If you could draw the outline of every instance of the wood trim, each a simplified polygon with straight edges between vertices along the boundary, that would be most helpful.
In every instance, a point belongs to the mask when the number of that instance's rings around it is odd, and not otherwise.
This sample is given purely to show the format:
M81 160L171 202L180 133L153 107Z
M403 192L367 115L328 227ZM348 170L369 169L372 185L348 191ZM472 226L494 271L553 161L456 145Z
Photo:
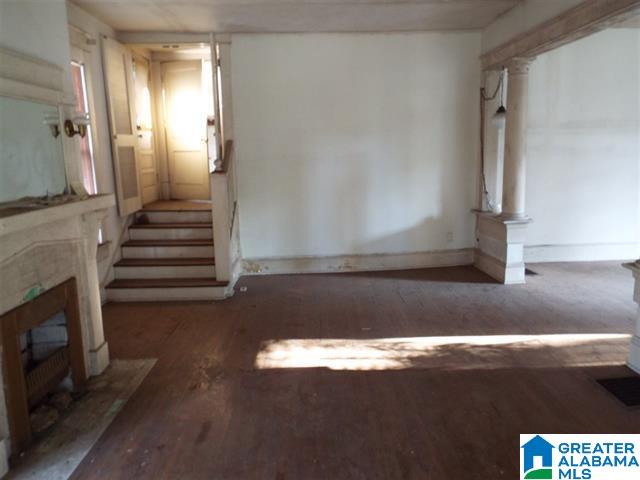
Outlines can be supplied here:
M12 448L13 452L18 452L28 444L32 435L29 418L26 381L22 368L9 368L9 366L20 365L22 360L17 323L17 315L15 310L0 317L3 345L3 368L7 409Z
M482 66L484 70L494 70L503 68L510 59L514 57L531 58L604 29L637 14L640 10L640 0L587 0L577 6L513 38L499 46L481 55Z
M73 98L64 93L64 70L57 65L4 48L0 47L0 95L42 102L50 104L73 103Z
M461 249L426 251L422 252L325 256L276 257L266 258L243 258L242 262L242 275L262 275L285 274L359 272L370 271L395 270L401 270L470 265L474 262L474 248L465 248Z
M75 25L69 24L69 32L70 46L78 48L86 52L91 52L91 47L95 46L97 43L96 39L94 38L88 33Z

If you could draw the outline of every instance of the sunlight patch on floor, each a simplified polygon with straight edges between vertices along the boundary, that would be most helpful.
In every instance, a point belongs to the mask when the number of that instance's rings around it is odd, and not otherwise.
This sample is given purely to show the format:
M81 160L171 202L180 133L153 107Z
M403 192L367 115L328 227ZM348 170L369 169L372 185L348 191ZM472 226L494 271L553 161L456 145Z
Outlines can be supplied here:
M435 368L448 369L476 369L520 367L525 368L544 368L564 366L587 366L608 365L624 363L631 335L625 334L597 334L498 335L386 338L370 339L289 339L264 341L254 363L257 369L298 368L326 368L334 370L393 370L414 368L421 369Z

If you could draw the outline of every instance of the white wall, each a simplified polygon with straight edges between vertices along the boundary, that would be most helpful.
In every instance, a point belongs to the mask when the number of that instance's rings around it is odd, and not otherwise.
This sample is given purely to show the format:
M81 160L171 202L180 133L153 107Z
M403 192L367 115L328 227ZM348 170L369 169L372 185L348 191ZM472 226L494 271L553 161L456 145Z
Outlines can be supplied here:
M474 207L478 142L478 105L480 37L479 33L418 33L408 34L234 35L232 41L232 79L237 151L241 249L244 259L276 257L415 252L474 247L472 207Z
M640 255L640 43L640 29L609 29L540 56L532 63L530 75L529 120L527 140L527 212L534 219L527 232L529 246L552 245L573 245L571 252L559 247L545 252L529 248L528 260L632 258Z
M14 50L55 64L69 72L69 40L67 26L67 18L65 0L1 0L0 5L0 46Z

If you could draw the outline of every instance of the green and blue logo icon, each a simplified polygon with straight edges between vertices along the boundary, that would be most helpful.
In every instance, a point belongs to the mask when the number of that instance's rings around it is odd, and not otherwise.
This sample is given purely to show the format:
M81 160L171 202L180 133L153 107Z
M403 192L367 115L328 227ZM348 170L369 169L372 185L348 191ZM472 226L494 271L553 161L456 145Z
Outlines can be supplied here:
M555 447L541 436L537 435L521 446L523 451L522 462L522 479L536 479L553 480L553 451Z

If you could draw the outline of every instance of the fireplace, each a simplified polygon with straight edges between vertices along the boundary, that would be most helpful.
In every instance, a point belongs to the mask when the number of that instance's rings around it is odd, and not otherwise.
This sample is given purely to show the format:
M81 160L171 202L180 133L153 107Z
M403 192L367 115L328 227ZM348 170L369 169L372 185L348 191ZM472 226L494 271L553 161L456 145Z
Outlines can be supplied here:
M29 444L32 434L29 413L48 393L52 393L70 373L74 389L82 388L87 378L84 354L77 287L75 278L71 278L39 295L34 299L0 316L0 329L2 333L5 394L13 454L18 453ZM64 313L65 326L59 325L41 326L48 320L60 313ZM47 338L46 329L57 328L58 334ZM30 332L35 341L25 342L25 334ZM31 346L25 359L25 343ZM67 330L62 337L60 328Z

